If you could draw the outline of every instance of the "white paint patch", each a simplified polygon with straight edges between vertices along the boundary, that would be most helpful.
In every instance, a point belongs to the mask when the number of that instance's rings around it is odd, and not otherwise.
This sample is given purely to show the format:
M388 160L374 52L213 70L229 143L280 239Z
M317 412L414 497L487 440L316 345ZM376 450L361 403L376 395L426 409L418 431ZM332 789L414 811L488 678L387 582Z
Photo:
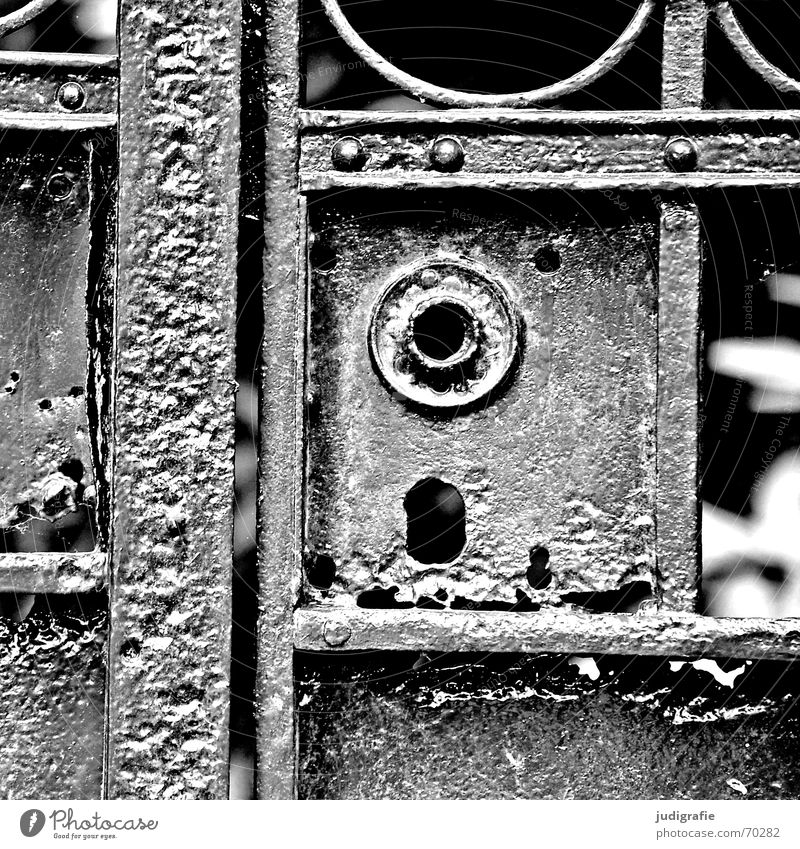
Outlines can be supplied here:
M578 667L579 674L586 675L593 681L599 679L600 672L595 661L592 657L587 657L573 656L567 659L568 664Z
M722 670L716 661L708 659L701 659L688 664L698 670L709 672L720 685L733 688L735 683L736 678L744 672L746 668L745 664L729 672ZM678 671L688 663L684 661L669 661L670 671Z

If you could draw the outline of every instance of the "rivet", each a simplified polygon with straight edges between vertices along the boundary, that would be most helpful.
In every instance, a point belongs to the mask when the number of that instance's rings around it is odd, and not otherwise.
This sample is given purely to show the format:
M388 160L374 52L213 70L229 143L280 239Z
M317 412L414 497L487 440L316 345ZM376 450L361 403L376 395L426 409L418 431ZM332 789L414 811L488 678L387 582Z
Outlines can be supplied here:
M81 108L85 102L86 98L86 94L84 88L77 82L72 81L62 84L58 90L57 97L57 102L63 108L71 111L75 111Z
M698 159L698 149L695 143L691 139L683 137L670 139L665 148L664 155L667 163L673 170L683 172L692 170L696 167Z
M434 141L431 147L430 154L430 160L432 167L436 170L444 172L454 172L460 170L463 166L465 157L463 147L455 138L449 137L440 137Z
M348 136L339 139L331 148L331 160L335 169L342 171L356 171L360 170L365 166L367 159L362 142L354 137Z
M323 631L323 637L326 643L332 647L337 647L343 645L350 639L352 632L350 628L347 624L340 622L329 621L325 623Z
M51 176L47 182L47 190L52 199L60 201L65 200L71 195L74 185L72 179L66 174L62 173L58 173Z

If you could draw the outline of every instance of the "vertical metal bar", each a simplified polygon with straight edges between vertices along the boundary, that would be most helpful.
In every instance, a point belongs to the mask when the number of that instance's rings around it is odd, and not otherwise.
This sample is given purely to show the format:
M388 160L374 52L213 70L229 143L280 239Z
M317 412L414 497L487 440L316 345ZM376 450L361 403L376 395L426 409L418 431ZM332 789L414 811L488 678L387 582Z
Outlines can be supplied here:
M699 215L696 206L688 200L668 199L663 202L661 212L659 275L657 427L657 513L656 522L660 601L666 609L691 612L696 609L699 586L700 517L698 491L700 303L702 259Z
M662 72L662 107L667 108L702 108L704 99L705 48L708 12L705 0L667 0L665 12Z
M119 273L116 306L114 485L113 495L111 617L105 790L110 798L218 798L227 796L230 639L230 592L232 569L234 378L239 131L240 4L231 0L211 0L203 4L122 0L120 13L119 216Z
M266 23L267 51L267 89L264 310L265 334L262 368L263 402L262 408L259 509L259 589L261 609L258 632L257 709L258 760L257 793L260 798L290 798L294 795L296 766L293 709L293 611L298 593L302 535L303 417L305 322L305 279L298 271L301 242L297 235L305 230L298 197L298 175L299 21L297 0L276 0L267 4Z

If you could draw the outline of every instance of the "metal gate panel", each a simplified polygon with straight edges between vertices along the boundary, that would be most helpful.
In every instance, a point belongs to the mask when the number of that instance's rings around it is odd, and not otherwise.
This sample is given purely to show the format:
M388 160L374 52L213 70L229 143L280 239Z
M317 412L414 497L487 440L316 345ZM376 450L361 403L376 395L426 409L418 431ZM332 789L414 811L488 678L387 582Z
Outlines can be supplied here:
M367 65L400 89L448 108L397 112L304 109L300 106L295 2L270 3L267 33L267 174L265 295L266 335L262 489L259 779L261 796L309 796L410 795L409 774L438 786L457 769L435 748L414 749L413 729L448 720L401 704L415 699L412 682L440 652L520 653L588 653L795 658L799 633L791 620L713 619L696 615L699 586L698 417L702 251L696 193L737 186L795 186L796 110L729 112L707 110L703 95L708 5L702 0L665 0L660 111L585 111L542 107L593 82L615 65L647 26L654 4L643 3L614 47L576 76L541 90L493 97L446 90L404 73L368 46L347 20L347 8L327 0L323 5L342 38ZM655 562L652 575L654 603L627 614L570 609L555 592L532 591L532 607L518 606L523 573L516 527L504 525L497 548L515 545L494 563L487 610L476 597L458 609L443 609L462 586L481 584L460 561L409 567L403 498L416 481L434 474L462 489L468 517L480 505L482 470L470 478L469 452L485 455L493 402L501 428L515 391L513 378L495 400L445 416L419 410L402 361L397 386L376 363L375 344L369 326L387 292L432 287L437 269L492 278L514 296L547 290L528 269L530 234L512 224L504 242L492 203L482 222L487 245L469 239L467 223L399 212L415 190L413 208L462 209L468 192L523 197L528 208L547 206L547 192L570 192L581 203L627 204L631 192L654 197L657 209L648 220L647 250L631 255L655 272L657 305L640 300L637 327L651 328L638 343L656 356L632 384L639 421L654 424L655 475L646 479L643 516L653 515ZM381 684L346 660L350 652L406 652L408 675ZM509 447L522 476L541 431L518 422ZM296 703L299 736L293 739L288 614L295 607L293 641L302 685ZM618 587L624 567L611 557L586 584ZM536 339L527 338L516 380L536 370ZM677 735L669 745L713 751L716 730L703 740ZM532 338L540 315L534 298L521 309ZM472 526L471 546L494 531L483 514ZM413 307L399 297L390 304L412 330ZM520 525L536 525L537 498L521 507ZM571 727L602 707L591 706L564 719ZM725 26L729 3L714 3L711 9ZM377 750L396 758L397 773L373 755ZM577 344L579 370L595 353ZM740 50L748 65L765 70L750 50ZM575 569L566 582L572 590L585 587ZM541 425L533 392L527 418ZM290 222L300 227L297 244L286 238ZM299 746L302 775L295 783L295 746ZM650 742L658 746L658 732L643 719ZM795 747L788 719L786 749ZM524 754L511 745L511 765ZM317 653L339 653L327 664ZM561 315L559 329L576 328ZM443 469L456 466L452 482ZM479 794L472 783L462 795Z
M106 535L99 519L107 509L107 404L102 401L108 381L109 348L104 345L106 316L100 315L113 283L97 261L106 241L100 197L108 186L97 181L97 155L111 143L116 107L116 57L0 52L0 166L4 183L0 343L3 392L0 398L0 444L2 448L2 546L0 550L0 668L4 697L0 712L2 765L1 797L98 797L102 791L107 604L100 591L106 584Z
M537 603L554 603L570 592L621 590L630 581L655 582L656 270L653 265L658 211L629 212L621 223L610 200L599 204L540 195L499 201L490 195L416 196L413 211L404 211L402 197L371 202L350 192L345 207L335 197L314 204L311 217L312 249L328 263L312 270L309 351L307 529L308 558L331 557L337 570L333 589L316 595L341 604L365 603L376 590L399 590L393 603L437 598L442 606L518 601L528 595ZM407 502L415 485L430 478L452 485L465 501L465 544L444 563L434 564L424 552L419 560L406 550ZM430 309L460 323L462 310L476 336L457 363L419 353L414 328ZM533 550L547 551L554 581L534 589L526 576ZM493 373L504 339L509 345L509 374ZM374 334L377 351L367 352L367 334ZM506 292L511 316L500 314Z

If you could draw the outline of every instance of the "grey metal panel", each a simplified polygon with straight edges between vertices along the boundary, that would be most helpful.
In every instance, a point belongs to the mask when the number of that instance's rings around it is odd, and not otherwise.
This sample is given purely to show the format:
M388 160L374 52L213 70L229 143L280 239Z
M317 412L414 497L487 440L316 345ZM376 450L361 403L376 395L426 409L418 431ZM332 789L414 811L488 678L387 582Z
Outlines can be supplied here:
M50 798L63 799L100 797L102 784L104 725L105 653L107 622L105 596L76 596L51 606L47 596L39 596L33 612L20 624L3 617L0 621L0 799Z
M453 193L444 198L417 197L409 209L402 200L349 195L345 207L337 197L315 205L311 226L315 243L332 262L312 270L311 282L307 552L334 558L337 575L328 602L352 606L361 592L398 586L404 603L435 596L446 606L458 601L515 603L522 592L540 604L560 604L565 593L616 590L637 579L650 584L654 572L655 512L656 324L655 209L635 206L630 198L565 200L542 193L500 201L492 195ZM397 323L399 335L408 333L401 303L376 315L374 305L389 279L413 263L443 261L444 256L479 263L506 288L521 329L519 363L496 392L473 403L454 390L454 408L425 410L383 385L365 343L376 322ZM404 500L417 481L438 478L456 487L466 504L466 544L461 554L445 563L416 562L408 549ZM530 551L537 545L548 549L553 580L549 587L534 591L526 579ZM483 327L496 325L488 286L475 281L475 318ZM500 326L484 346L495 348L518 331ZM559 267L542 267L540 251L557 250ZM422 385L426 366L409 364L413 386ZM456 381L466 380L469 364L456 367ZM441 403L445 390L437 385L430 403ZM465 270L452 272L466 285Z
M95 547L92 441L87 414L87 271L89 248L89 158L76 144L60 154L26 135L8 134L7 145L30 150L20 156L8 155L0 163L0 179L7 188L0 214L3 265L0 269L0 382L0 525L3 530L2 551L87 551Z

